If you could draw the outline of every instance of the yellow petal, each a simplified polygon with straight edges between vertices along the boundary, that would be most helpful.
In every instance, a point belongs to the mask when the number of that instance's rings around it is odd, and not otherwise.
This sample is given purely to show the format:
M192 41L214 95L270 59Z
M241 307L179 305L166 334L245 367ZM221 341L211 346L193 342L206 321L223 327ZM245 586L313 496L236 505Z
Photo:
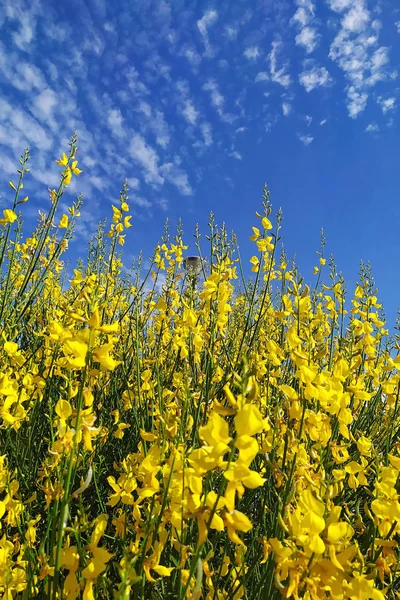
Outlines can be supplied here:
M56 405L55 409L56 413L60 418L65 420L69 418L71 416L72 412L72 408L69 402L65 400L59 400Z
M264 429L264 421L260 412L258 408L254 405L250 404L246 404L243 408L239 410L235 418L235 424L237 435L240 436L244 435L253 436L258 433L262 432Z

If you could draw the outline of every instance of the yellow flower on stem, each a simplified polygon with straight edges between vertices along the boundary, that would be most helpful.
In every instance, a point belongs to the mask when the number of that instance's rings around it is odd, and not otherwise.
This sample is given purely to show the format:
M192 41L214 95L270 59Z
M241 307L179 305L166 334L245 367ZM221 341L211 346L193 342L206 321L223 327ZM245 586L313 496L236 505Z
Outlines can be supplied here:
M14 223L17 218L16 214L13 210L9 209L5 209L4 211L3 209L3 218L0 218L0 224L3 225L10 224Z
M68 227L69 221L68 216L65 214L63 214L61 218L59 223L58 228L62 229L66 229Z
M57 160L56 159L56 164L60 165L61 166L67 166L68 164L68 158L66 154L64 153L62 153L62 155L61 159Z

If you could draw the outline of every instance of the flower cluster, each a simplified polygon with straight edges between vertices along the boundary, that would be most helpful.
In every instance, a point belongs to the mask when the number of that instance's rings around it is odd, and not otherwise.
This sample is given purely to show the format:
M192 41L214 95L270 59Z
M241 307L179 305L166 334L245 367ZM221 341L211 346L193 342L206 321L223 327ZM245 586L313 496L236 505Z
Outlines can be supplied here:
M195 237L199 268L195 274L188 269L180 226L174 238L166 229L146 272L140 260L131 272L123 268L122 253L130 221L127 183L112 206L110 227L100 224L85 257L67 272L61 259L72 236L82 201L80 196L61 217L56 210L73 177L79 176L76 136L58 162L62 169L59 188L51 190L47 214L41 213L35 230L24 238L20 198L29 158L27 151L21 159L18 184L9 182L14 198L0 220L0 358L0 598L92 599L105 598L238 600L242 598L328 600L396 599L400 597L400 401L400 334L390 335L369 267L361 264L359 281L351 298L332 258L327 265L324 239L308 286L279 246L281 214L274 218L266 189L258 225L250 232L255 251L247 267L241 263L236 240L210 218L206 261L198 232Z

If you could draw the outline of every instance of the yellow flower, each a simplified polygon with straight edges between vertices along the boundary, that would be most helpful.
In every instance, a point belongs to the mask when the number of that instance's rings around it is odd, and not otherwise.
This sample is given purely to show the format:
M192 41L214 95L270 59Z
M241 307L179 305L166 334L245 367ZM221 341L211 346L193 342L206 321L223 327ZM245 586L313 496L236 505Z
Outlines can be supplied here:
M3 218L0 218L0 224L4 225L8 224L12 224L17 219L17 215L16 214L13 210L9 209L5 209L4 211L3 209Z
M273 228L272 224L268 218L267 217L263 217L261 222L264 229L265 230L269 230Z
M72 369L77 369L85 367L86 363L86 358L88 350L88 346L85 342L78 340L66 339L63 344L63 350L67 360L66 365Z
M234 544L244 545L242 541L237 534L237 532L249 532L252 528L252 524L248 517L243 513L237 510L234 510L230 512L225 512L223 519L225 524L227 528L227 532L230 539Z
M63 181L64 185L69 185L71 181L72 177L72 172L70 168L68 166L63 173Z
M68 216L65 214L63 214L61 218L59 223L58 228L62 229L66 229L67 228L69 223Z
M112 371L122 362L116 360L112 358L109 353L113 348L113 343L108 343L98 347L93 351L93 356L96 361L100 363L100 367L102 371Z
M253 436L263 431L266 426L266 424L258 408L252 404L246 404L238 412L235 418L235 427L238 436Z
M62 153L62 155L61 159L57 160L56 159L56 164L60 165L61 166L67 166L68 162L68 158L66 154L64 153Z
M77 167L78 161L76 160L72 162L71 166L71 170L75 175L79 175L82 171Z
M71 406L69 402L65 400L59 400L56 405L55 410L56 414L60 417L59 418L65 421L72 415L72 410Z

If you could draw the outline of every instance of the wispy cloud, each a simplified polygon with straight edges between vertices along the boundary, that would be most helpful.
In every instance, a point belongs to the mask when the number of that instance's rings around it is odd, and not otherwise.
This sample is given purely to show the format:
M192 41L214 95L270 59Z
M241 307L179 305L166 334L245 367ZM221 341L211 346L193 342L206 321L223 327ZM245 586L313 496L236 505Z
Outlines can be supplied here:
M377 101L382 110L383 114L385 114L395 109L396 105L396 98L394 97L384 98L380 96L381 97L378 97Z
M155 149L148 145L143 137L139 134L135 134L129 146L129 153L133 160L137 162L142 169L146 183L156 187L161 186L164 182L164 178L160 175L159 168L159 157Z
M308 26L303 28L299 34L295 37L296 44L303 47L307 53L312 53L319 44L320 35L317 33L316 29Z
M57 105L59 101L58 95L50 88L46 88L33 98L33 101L31 109L32 114L39 120L45 122L52 128L56 127L56 123L54 119L54 110Z
M211 102L221 119L226 122L232 123L236 120L236 116L230 113L227 113L224 111L225 99L219 90L218 85L214 79L209 79L203 86L203 90L210 92Z
M196 51L195 47L189 44L185 44L182 48L181 51L181 55L186 58L192 67L193 67L196 71L199 66L202 60L202 58L200 54Z
M173 163L166 163L161 166L160 171L163 176L170 183L177 187L177 188L184 196L191 195L193 192L191 186L188 179L188 176L180 167Z
M368 100L369 90L377 83L387 78L389 58L388 48L379 45L378 40L380 21L373 20L365 0L328 0L328 4L333 11L342 15L339 30L331 45L329 55L342 69L348 82L347 89L347 104L350 117L355 118L365 109Z
M45 77L42 71L37 66L20 59L15 53L7 51L3 44L0 41L0 72L8 81L8 83L18 90L25 92L30 92L43 89L47 86Z
M260 56L260 52L258 47L256 46L249 46L244 50L243 54L247 59L251 60L255 60Z
M258 73L255 79L255 83L257 83L270 80L269 79L269 76L267 72L263 71Z
M197 111L195 107L191 100L185 100L184 102L184 106L182 112L182 114L188 123L192 125L196 125L197 122L200 114L198 110Z
M286 102L285 101L282 105L282 111L284 116L288 116L290 114L291 110L291 104Z
M123 118L120 109L111 109L108 114L107 122L112 132L119 137L123 137L125 133L123 127Z
M201 19L197 21L197 26L200 33L202 37L206 52L209 52L210 48L208 29L213 25L214 25L218 18L218 13L214 10L208 10Z
M5 4L5 16L12 22L17 22L17 30L12 32L12 38L15 45L21 50L27 52L31 44L35 37L36 33L37 20L40 13L40 4L37 2L32 2L28 6L23 2L19 0L17 0Z
M218 111L222 111L225 101L225 99L218 89L218 86L215 80L210 79L203 85L203 89L209 92L211 97L211 101L214 107L216 107Z
M310 145L313 141L314 138L310 135L304 135L299 133L297 134L300 141L306 146Z
M152 110L151 119L149 126L153 132L156 138L156 143L165 149L168 145L170 141L170 136L169 127L165 119L164 115L162 111L157 109L153 111Z
M308 25L314 16L315 7L312 1L305 2L299 1L301 2L297 2L298 7L295 13L292 18L292 22L300 27L304 27Z
M212 131L211 126L209 123L202 123L200 127L203 136L204 142L204 143L206 147L212 145L213 141Z
M365 131L370 133L374 133L379 132L379 126L375 123L371 123L366 127Z
M289 67L287 62L280 63L280 66L278 66L278 57L280 53L283 44L279 41L274 41L272 44L272 49L269 55L270 71L271 80L276 83L277 83L286 88L290 86L291 82L291 78L288 71Z
M301 46L308 54L313 52L319 44L321 36L318 32L315 25L316 21L315 16L315 8L314 3L310 0L297 0L298 7L291 21L300 30L295 39L296 45Z
M304 70L300 73L299 78L300 83L304 86L307 92L311 91L318 87L326 87L332 84L332 79L326 67L317 66L319 65L315 61L311 59L307 59L303 64L303 68Z

